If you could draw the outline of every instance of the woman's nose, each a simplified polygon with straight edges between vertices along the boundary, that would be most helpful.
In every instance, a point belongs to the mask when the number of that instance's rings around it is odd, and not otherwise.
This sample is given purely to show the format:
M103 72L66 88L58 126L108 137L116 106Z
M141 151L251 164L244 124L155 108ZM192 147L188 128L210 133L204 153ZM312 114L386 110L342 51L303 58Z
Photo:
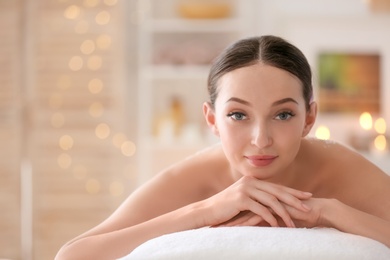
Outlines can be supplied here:
M264 125L260 125L256 127L255 127L253 132L252 141L252 145L254 145L258 147L258 148L262 148L270 146L272 143L272 139L268 128Z

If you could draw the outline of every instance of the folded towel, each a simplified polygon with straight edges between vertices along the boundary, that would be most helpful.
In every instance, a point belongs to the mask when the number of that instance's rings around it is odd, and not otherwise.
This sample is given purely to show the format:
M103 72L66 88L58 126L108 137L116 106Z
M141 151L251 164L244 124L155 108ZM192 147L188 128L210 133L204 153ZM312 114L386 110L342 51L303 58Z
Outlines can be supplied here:
M326 228L316 228L312 229L298 228L245 227L222 227L218 228L205 228L169 234L147 241L121 260L163 259L172 260L179 259L183 260L200 259L236 259L240 260L255 259L314 259L319 260L323 259L362 260L390 260L390 248L379 242L365 237L344 233L334 229Z

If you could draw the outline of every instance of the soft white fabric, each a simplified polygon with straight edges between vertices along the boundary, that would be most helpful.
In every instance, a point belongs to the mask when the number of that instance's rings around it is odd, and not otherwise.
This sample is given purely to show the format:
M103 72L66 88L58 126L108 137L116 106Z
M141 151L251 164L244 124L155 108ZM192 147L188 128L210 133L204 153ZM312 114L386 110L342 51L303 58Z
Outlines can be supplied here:
M162 259L171 260L179 259L183 260L196 259L222 259L226 260L233 259L237 260L258 259L313 259L364 260L390 260L390 248L381 243L371 239L360 236L344 233L334 229L325 228L305 229L258 227L222 227L220 228L205 228L169 234L150 240L136 248L130 255L126 256L122 260Z

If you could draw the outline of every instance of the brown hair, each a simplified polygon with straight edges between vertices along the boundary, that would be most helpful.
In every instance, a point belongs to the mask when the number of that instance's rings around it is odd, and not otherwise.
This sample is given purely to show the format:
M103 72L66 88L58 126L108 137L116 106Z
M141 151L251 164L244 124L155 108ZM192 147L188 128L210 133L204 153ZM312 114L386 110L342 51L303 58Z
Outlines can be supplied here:
M309 110L311 100L313 93L311 68L304 54L296 47L285 40L279 37L267 35L268 36L253 37L242 39L227 47L216 59L212 65L208 78L208 89L210 101L213 106L218 95L218 90L217 85L220 78L227 73L236 69L256 64L260 62L286 71L294 75L302 82L303 94L307 110Z

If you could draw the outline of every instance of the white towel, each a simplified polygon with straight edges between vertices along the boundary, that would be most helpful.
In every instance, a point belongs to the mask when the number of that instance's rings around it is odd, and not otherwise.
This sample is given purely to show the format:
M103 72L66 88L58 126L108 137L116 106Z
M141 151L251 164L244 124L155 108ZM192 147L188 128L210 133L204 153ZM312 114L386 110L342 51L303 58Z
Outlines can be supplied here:
M260 259L295 259L299 260L310 259L366 260L390 260L390 248L379 242L365 237L344 233L334 229L324 228L307 229L303 228L281 228L259 227L223 227L219 228L205 228L174 233L163 236L147 241L121 260L140 260L145 259L172 260L179 259L183 260L200 259L222 259L226 260L233 259L237 260Z

